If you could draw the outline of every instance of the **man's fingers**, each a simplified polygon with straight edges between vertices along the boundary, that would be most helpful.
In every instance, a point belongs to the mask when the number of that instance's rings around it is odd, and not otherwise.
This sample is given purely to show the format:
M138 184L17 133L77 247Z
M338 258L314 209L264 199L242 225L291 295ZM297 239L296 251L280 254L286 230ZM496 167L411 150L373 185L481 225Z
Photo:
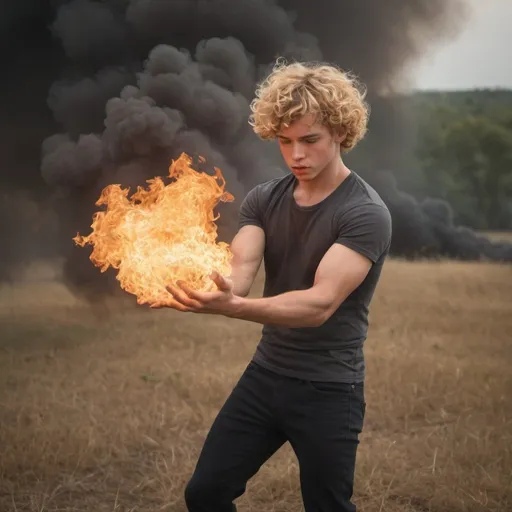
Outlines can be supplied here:
M227 291L230 288L228 283L224 277L216 271L213 271L210 277L214 282L219 290L223 291Z
M170 299L168 304L170 305L168 307L175 309L182 312L189 312L193 311L192 309L176 301L177 300Z
M183 312L190 312L191 309L171 298L170 299L158 301L152 304L150 304L150 308L155 309L169 308L177 310Z
M202 305L199 301L195 300L185 293L186 292L169 284L166 288L172 296L176 302L177 302L181 305L185 306L189 308L198 310L201 309Z
M181 290L191 299L197 301L195 302L202 303L205 299L206 297L200 292L193 290L187 286L187 285L180 281L178 281L177 285L179 285Z

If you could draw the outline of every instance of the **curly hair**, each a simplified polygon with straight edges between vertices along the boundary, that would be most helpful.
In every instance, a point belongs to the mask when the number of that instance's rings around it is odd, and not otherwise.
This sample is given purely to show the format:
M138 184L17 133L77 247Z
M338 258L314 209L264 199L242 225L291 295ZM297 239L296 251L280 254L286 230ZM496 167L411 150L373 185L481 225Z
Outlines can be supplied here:
M312 114L317 117L317 121L328 127L332 133L346 136L341 143L341 152L349 152L366 134L370 109L366 101L366 89L354 76L332 65L298 62L287 64L278 60L269 76L257 87L256 96L250 105L252 113L249 118L249 123L260 138L266 140L275 138L280 128L286 126L305 115Z

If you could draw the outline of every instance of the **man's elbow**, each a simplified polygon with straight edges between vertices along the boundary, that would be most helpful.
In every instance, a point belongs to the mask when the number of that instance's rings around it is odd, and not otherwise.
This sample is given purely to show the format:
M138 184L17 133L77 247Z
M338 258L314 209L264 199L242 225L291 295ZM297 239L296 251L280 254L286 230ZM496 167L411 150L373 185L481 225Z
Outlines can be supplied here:
M333 299L329 298L329 300L322 301L322 304L318 304L318 308L314 315L310 318L310 327L319 327L326 323L332 316L338 308L342 301L337 301L334 297Z
M334 312L333 307L325 307L320 310L314 315L310 318L307 327L320 327L327 322Z
M311 290L314 294L311 302L312 310L312 314L308 316L307 322L309 327L320 327L328 321L343 301L339 296L334 293L329 287L314 286Z
M251 290L251 286L249 284L249 287L246 283L242 283L239 285L234 285L233 290L232 290L235 296L246 298L248 296Z
M316 328L321 326L325 323L326 319L322 316L315 316L308 320L304 326L304 327L311 328Z

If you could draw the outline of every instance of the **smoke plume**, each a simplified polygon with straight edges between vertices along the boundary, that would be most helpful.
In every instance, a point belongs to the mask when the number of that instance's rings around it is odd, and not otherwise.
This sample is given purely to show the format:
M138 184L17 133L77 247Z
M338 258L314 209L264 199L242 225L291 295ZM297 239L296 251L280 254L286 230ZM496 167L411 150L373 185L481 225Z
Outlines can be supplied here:
M13 269L33 257L52 253L64 258L64 275L68 285L83 294L108 292L118 288L110 274L102 274L89 262L87 251L73 246L72 236L89 231L94 204L103 187L113 182L134 188L156 175L166 175L169 162L182 152L205 157L204 171L220 166L236 202L221 206L220 236L229 239L236 224L236 208L246 192L256 184L286 172L275 145L258 140L246 122L255 86L277 57L330 61L354 72L368 85L372 114L368 140L350 156L351 162L380 192L392 211L394 226L393 253L407 257L442 256L465 259L512 260L511 247L491 243L471 232L454 226L450 206L433 198L420 204L400 191L392 174L380 171L403 165L412 127L386 94L407 82L407 67L426 49L428 41L450 36L456 30L464 8L458 0L392 0L388 2L311 0L59 0L42 4L34 1L31 9L22 9L12 0L2 31L5 68L11 71L2 85L2 105L7 113L0 125L3 142L1 183L7 199L0 201L0 209L11 221L0 222L2 239L11 241L10 250L2 254L0 278L12 275ZM37 206L30 210L10 192L19 191ZM56 216L40 214L49 204Z

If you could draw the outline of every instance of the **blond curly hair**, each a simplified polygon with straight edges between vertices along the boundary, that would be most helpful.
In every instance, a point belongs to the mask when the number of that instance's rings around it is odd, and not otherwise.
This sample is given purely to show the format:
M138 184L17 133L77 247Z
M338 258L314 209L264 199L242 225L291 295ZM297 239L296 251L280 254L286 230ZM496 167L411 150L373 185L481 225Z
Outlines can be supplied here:
M366 89L354 76L332 65L295 62L287 65L283 60L278 60L269 76L257 87L256 96L250 105L252 113L249 118L249 123L260 138L266 140L275 138L280 128L288 126L297 119L305 115L312 114L333 133L346 136L341 143L341 152L349 152L366 134L370 108L366 101Z

